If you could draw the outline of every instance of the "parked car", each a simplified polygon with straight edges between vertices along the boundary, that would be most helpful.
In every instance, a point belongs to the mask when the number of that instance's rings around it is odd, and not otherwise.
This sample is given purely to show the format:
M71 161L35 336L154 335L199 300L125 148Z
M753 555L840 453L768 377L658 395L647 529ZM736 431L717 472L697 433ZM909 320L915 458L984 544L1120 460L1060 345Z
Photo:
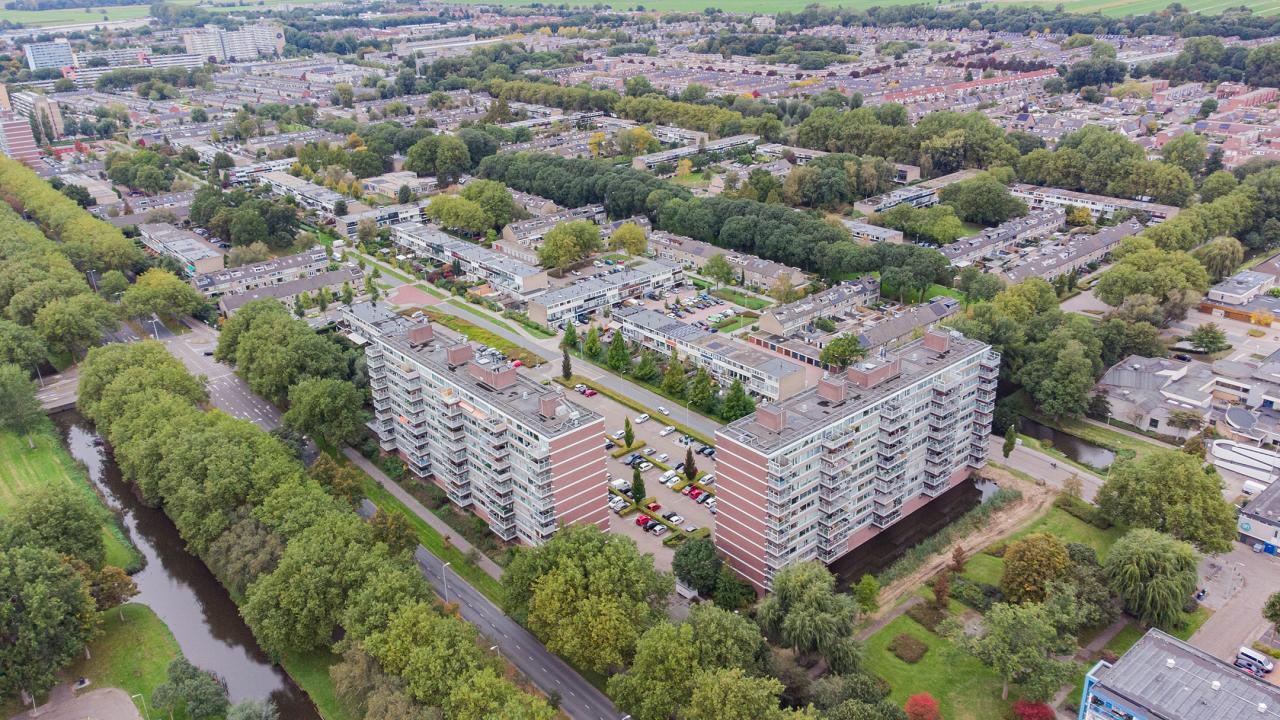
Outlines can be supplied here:
M650 519L648 523L643 527L647 531L652 531L658 527L664 527L659 521Z
M585 397L595 397L598 393L594 390L589 388L582 392Z
M522 361L518 359L511 361L511 366L517 368L522 367L523 365Z
M673 468L677 473L682 472L685 466L685 463L679 461Z
M696 487L691 486L687 494L692 500L696 501L706 493L704 491Z
M660 537L668 531L667 525L659 524L651 530L652 534Z
M655 512L661 509L661 504L654 502L647 505L646 508L647 510Z
M587 386L583 384L578 384L574 386L575 390L581 393L587 389Z
M654 467L650 462L642 460L637 466L642 472L653 468Z
M666 453L662 453L657 456L657 460L664 463L669 460L669 455Z
M692 485L687 485L681 490L681 494L688 496L697 488Z
M670 477L662 481L662 482L666 487L671 488L680 481L680 477L678 475L674 475Z
M650 415L646 414L642 414L636 417L634 421L637 424L646 422L650 419Z
M611 434L611 437L615 439L622 439L625 435L625 430L618 430Z
M686 525L682 528L686 533L692 533L698 530L698 526L690 524Z
M664 437L676 431L673 426L667 426L658 434L662 437Z
M617 445L611 441L606 440L604 446L606 451L611 450L617 447Z
M663 516L670 522L677 525L683 522L684 518L678 514L674 513L669 513L667 516Z
M656 451L656 449L652 447L647 447L643 450L643 454L647 456L652 456Z
M713 497L705 492L701 492L698 497L694 498L695 502L700 504L704 504Z
M641 514L635 519L635 524L642 527L652 520L645 515Z
M713 485L715 482L715 476L713 473L709 473L699 478L699 482L705 485Z

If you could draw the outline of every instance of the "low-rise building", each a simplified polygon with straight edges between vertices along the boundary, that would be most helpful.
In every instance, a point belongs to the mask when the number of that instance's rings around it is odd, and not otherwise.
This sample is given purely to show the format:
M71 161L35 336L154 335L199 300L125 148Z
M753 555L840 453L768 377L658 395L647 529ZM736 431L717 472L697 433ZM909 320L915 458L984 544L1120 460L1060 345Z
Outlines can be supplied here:
M800 269L760 258L756 256L724 249L705 242L663 231L653 231L648 236L649 250L656 258L679 263L700 272L708 260L720 254L735 270L743 284L771 289L779 281L785 279L795 288L808 284L809 277Z
M607 218L603 205L590 205L556 212L510 223L503 228L500 239L495 245L499 250L517 259L530 264L538 264L538 250L546 233L561 223L577 220L587 220L599 224Z
M235 294L315 275L327 271L330 261L323 247L262 262L198 275L191 280L195 288L210 297L228 294Z
M603 309L620 306L625 300L636 298L650 291L663 290L684 285L684 273L679 265L663 261L645 261L633 267L597 277L584 278L564 287L549 291L531 300L528 305L527 314L534 322L551 327L569 320L583 319Z
M425 210L430 201L423 200L417 202L379 207L345 215L334 219L334 229L347 238L356 238L361 222L372 221L377 228L393 227L403 223L425 221L427 218Z
M801 366L733 339L718 335L644 307L625 307L614 311L611 316L626 339L669 357L673 355L682 360L688 360L705 369L723 385L727 386L737 379L752 394L770 401L783 400L803 390L805 386L805 370Z
M845 281L825 290L789 304L771 307L763 312L758 323L761 331L778 335L788 335L821 317L833 316L879 300L879 282L875 277L868 276L855 281Z
M1275 720L1280 717L1280 688L1245 672L1191 645L1152 628L1115 662L1098 661L1086 675L1078 713L1078 720L1241 720L1248 718Z
M350 285L353 289L358 287L363 276L358 268L342 267L332 271L326 271L276 284L265 285L243 293L222 295L218 299L219 311L228 318L249 302L264 299L274 299L290 307L300 295L313 295L324 289L334 294L339 293L344 285Z
M716 435L718 512L714 542L731 567L760 590L768 590L777 571L809 559L829 563L852 551L961 482L985 463L1001 355L985 344L952 332L931 331L894 353L856 364L845 373L824 377L817 386L783 402L758 407L756 413L722 428Z
M1237 531L1239 540L1251 546L1261 545L1263 552L1272 555L1280 554L1280 483L1273 480L1241 509L1237 518Z
M1061 228L1065 220L1065 209L1058 207L1052 207L1035 211L1027 215L1009 220L995 227L985 229L977 235L962 238L939 249L955 267L969 264L998 251L1004 250L1023 240L1046 236Z
M893 190L884 194L855 202L854 208L865 215L883 212L904 204L917 208L923 208L937 204L938 200L937 192L932 189L915 186L910 186Z
M224 255L219 249L206 241L196 233L180 229L169 223L148 223L137 226L144 246L155 254L173 257L181 263L189 276L211 273L224 269Z
M1262 272L1245 270L1222 280L1210 288L1204 300L1205 305L1223 305L1235 307L1247 305L1257 297L1266 293L1276 286L1277 276Z
M1178 215L1179 207L1138 200L1125 199L1061 189L1023 184L1015 184L1009 188L1011 195L1025 201L1031 209L1039 209L1052 206L1065 208L1072 207L1081 207L1089 210L1094 217L1109 217L1122 210L1144 213L1154 222L1160 222Z
M364 345L375 417L369 424L383 450L399 454L413 475L432 481L445 491L451 503L476 513L500 539L534 545L545 543L562 525L587 522L608 529L605 453L601 439L606 427L601 415L569 402L558 388L533 381L515 368L478 355L468 342L422 318L405 318L373 303L358 303L343 310L343 323L350 331L353 342Z
M259 179L267 185L274 194L294 198L300 206L316 210L330 217L334 217L338 208L345 206L349 212L363 212L371 209L365 204L351 200L337 192L281 171L271 171L260 174Z
M901 231L847 218L841 218L841 222L850 233L855 240L873 243L879 242L904 243L904 235Z
M516 296L525 296L543 291L548 287L548 277L546 271L476 244L452 237L438 228L418 222L407 222L394 227L392 237L397 244L417 254L442 263L456 263L466 275L482 280L494 288Z
M757 136L749 134L742 134L716 140L711 140L703 143L687 145L644 155L635 156L632 161L632 167L639 170L650 170L664 163L674 163L683 158L690 157L703 153L719 153L752 146L761 139Z
M435 177L418 177L416 173L411 171L399 171L368 178L361 180L361 187L366 194L379 194L393 198L397 198L400 187L408 187L410 192L416 195L429 195L438 192L438 186Z
M1137 234L1143 229L1140 223L1131 219L1119 225L1108 227L1096 233L1072 235L1032 248L1005 267L1000 274L1012 285L1031 277L1037 277L1049 281L1095 262L1099 262L1126 238Z

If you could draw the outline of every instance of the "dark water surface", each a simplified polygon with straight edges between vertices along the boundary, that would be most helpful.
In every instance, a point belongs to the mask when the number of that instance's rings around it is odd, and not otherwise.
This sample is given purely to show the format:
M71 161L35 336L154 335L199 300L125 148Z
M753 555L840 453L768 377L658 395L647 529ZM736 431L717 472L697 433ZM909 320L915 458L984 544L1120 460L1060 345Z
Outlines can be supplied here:
M1022 415L1019 419L1019 432L1042 441L1049 441L1053 447L1077 462L1102 470L1108 468L1116 459L1115 453L1110 450L1049 427Z
M133 576L140 592L135 601L147 604L168 625L185 656L198 667L215 673L225 680L233 703L248 698L270 698L280 711L280 717L289 720L321 720L309 698L280 667L271 663L256 642L228 594L203 563L186 551L175 526L161 510L145 506L122 478L111 454L106 451L90 423L75 411L65 411L53 417L72 456L86 466L89 477L120 516L131 539L145 559L145 568Z

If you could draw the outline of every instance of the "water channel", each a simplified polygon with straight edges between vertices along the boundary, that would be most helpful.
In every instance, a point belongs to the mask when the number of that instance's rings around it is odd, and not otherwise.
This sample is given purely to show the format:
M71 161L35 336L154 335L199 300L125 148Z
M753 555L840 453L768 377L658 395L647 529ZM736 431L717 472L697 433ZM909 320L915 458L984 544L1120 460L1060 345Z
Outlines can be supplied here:
M257 644L227 592L201 561L186 551L175 526L161 510L144 505L122 478L111 454L105 450L90 423L73 410L56 414L54 419L72 456L86 466L89 477L120 517L132 541L146 560L145 568L133 576L140 592L134 601L146 604L168 625L185 656L198 667L215 673L224 680L233 703L249 698L270 698L276 705L282 718L293 720L321 720L309 698L280 667L270 661Z
M1108 468L1116 459L1116 454L1110 450L1040 423L1022 415L1019 419L1018 431L1022 434L1051 443L1052 447L1079 463L1101 470Z

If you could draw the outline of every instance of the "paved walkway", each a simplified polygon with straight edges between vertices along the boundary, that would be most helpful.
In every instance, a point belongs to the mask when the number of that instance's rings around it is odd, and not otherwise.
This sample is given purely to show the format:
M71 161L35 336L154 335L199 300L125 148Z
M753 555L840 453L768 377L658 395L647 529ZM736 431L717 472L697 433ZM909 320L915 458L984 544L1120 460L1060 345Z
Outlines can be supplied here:
M1008 459L1003 456L1004 437L992 434L989 441L989 456L992 463L1020 471L1049 486L1060 490L1064 487L1065 481L1073 475L1080 479L1082 498L1092 503L1104 482L1103 478L1078 468L1068 463L1021 444L1017 445Z
M469 554L475 548L464 538L459 536L457 532L389 477L375 465L350 447L344 447L344 455L377 481L383 487L413 512L443 536L449 536L449 543L465 554ZM487 556L477 550L480 558L478 566L488 574L496 579L501 579L502 569Z
M905 601L899 604L875 619L871 624L856 633L855 637L860 642L864 643L873 635L894 620L904 614L912 607L924 601L920 595L913 595Z
M28 720L36 718L43 720L144 720L127 693L117 688L100 688L73 697L67 685L56 687L49 702L34 711L29 711L13 716L11 720Z

